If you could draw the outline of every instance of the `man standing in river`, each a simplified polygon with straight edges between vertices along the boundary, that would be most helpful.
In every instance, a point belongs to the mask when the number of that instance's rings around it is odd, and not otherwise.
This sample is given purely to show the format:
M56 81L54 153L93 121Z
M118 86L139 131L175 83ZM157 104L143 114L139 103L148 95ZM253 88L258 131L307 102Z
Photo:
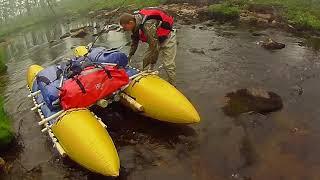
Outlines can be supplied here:
M168 80L170 84L175 85L176 68L175 61L176 54L177 48L176 36L175 32L172 28L173 24L173 18L164 11L158 8L146 8L139 11L133 15L132 14L124 13L120 18L120 24L125 31L132 31L132 41L128 59L130 60L135 53L138 47L139 41L145 42L149 45L148 49L145 54L143 61L143 69L146 69L149 65L149 70L153 70L157 61L159 56L162 58L162 62L168 76Z

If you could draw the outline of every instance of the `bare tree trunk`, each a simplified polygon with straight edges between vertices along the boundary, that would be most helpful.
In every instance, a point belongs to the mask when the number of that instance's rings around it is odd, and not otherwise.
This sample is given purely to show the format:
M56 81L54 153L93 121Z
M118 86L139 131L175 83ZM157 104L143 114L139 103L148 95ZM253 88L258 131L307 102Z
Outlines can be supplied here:
M56 15L56 14L53 8L51 0L46 0L46 1L48 5L48 6L54 15Z
M25 5L28 17L29 16L31 16L31 5L29 1L30 0L25 0Z

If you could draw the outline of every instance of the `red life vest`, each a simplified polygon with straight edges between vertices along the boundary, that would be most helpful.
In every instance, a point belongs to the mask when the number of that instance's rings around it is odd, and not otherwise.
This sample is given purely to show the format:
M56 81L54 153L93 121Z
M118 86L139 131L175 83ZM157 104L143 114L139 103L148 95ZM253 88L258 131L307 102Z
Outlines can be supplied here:
M140 23L139 32L139 37L142 42L147 42L147 38L144 32L143 31L143 26L146 21L152 19L159 20L161 24L158 26L157 31L158 38L160 43L164 42L168 37L172 29L174 21L174 18L166 13L165 11L158 8L145 8L141 10L140 9L139 14L141 14L143 18L141 25Z

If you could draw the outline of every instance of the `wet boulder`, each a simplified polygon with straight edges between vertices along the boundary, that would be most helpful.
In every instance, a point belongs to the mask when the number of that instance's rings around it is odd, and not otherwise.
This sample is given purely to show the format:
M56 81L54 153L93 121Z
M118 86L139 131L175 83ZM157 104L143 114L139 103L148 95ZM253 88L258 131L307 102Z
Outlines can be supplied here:
M71 38L83 38L89 34L83 29L81 29L77 31L72 33L71 36Z
M282 109L283 105L282 100L280 96L273 92L264 90L265 89L257 88L249 88L245 89L241 89L234 92L229 93L226 95L227 101L226 105L223 108L223 110L227 116L237 116L243 113L250 112L263 113L267 113L276 111Z
M199 26L199 29L202 30L208 30L208 27L206 26Z
M88 30L94 27L90 25L86 25L88 26L84 26L77 28L75 28L70 30L71 33L75 33L81 30L87 31Z
M72 33L68 32L66 33L59 38L62 39L72 36L71 35L71 34Z
M277 42L270 38L269 37L266 41L262 42L261 46L266 49L271 50L281 49L285 48L285 44Z

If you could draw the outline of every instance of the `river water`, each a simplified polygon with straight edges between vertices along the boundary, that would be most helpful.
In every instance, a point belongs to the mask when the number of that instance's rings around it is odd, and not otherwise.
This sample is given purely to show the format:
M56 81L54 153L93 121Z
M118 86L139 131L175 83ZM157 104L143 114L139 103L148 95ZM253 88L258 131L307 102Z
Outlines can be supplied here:
M121 106L116 104L106 109L93 108L94 112L101 117L108 126L108 131L112 137L117 148L121 162L121 170L119 179L181 180L222 180L226 179L249 180L317 180L320 176L320 146L318 142L320 137L320 70L319 39L315 38L308 40L274 29L255 30L286 44L286 48L275 51L268 51L256 44L266 36L253 36L248 28L235 27L231 25L215 25L205 30L200 30L197 25L195 29L190 26L180 26L177 33L178 51L176 60L177 68L177 87L194 105L199 112L202 120L200 124L184 126L164 123L140 116ZM83 39L69 38L60 41L60 36L71 29L87 24L87 19L69 24L53 24L40 26L17 34L6 47L8 56L8 73L1 77L1 92L5 97L6 109L12 118L15 132L20 135L18 139L20 146L12 149L4 158L9 158L12 165L10 173L1 175L3 179L110 179L89 172L67 159L60 158L46 134L41 133L41 128L36 123L40 118L29 109L34 105L27 97L28 91L26 87L26 69L33 64L38 64L44 67L60 62L62 58L72 56L71 48L77 45L85 45L94 39L90 35ZM282 110L267 114L247 114L236 117L229 117L224 114L222 108L225 104L225 95L235 90L249 87L261 87L279 94L282 98L284 106ZM129 41L128 36L120 32L111 32L102 36L96 44L108 47L120 47ZM141 67L141 58L145 47L141 47L133 58L133 65ZM128 46L124 46L123 51L128 52ZM165 78L165 72L160 74Z

